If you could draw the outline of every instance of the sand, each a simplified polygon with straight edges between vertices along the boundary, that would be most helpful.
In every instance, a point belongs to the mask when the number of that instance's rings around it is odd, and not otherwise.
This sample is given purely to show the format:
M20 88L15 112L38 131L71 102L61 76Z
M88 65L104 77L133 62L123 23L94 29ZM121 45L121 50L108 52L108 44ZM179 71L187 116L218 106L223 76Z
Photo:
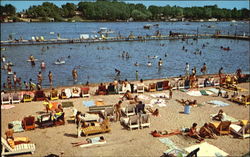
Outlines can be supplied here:
M14 134L15 137L27 136L31 139L31 143L36 143L36 150L33 155L29 154L21 155L24 156L45 156L53 153L59 155L63 152L65 156L162 156L164 151L165 151L169 148L161 143L158 138L151 136L150 132L154 130L167 130L169 131L186 127L190 127L194 122L198 123L198 127L200 127L206 122L211 122L209 115L212 114L217 113L219 109L223 109L226 114L238 119L245 119L249 120L249 106L245 107L236 103L230 102L224 98L213 96L208 96L192 97L181 91L174 90L172 99L167 101L167 107L157 107L160 111L160 117L151 117L151 125L149 128L137 129L130 131L125 128L118 122L111 122L111 132L103 134L91 135L88 137L94 137L102 135L106 138L107 143L102 145L84 148L76 147L72 147L71 143L85 140L87 137L81 137L77 138L77 133L76 124L67 122L67 121L72 113L71 109L65 109L65 116L66 124L64 125L41 129L37 128L33 130ZM4 138L4 132L7 128L8 123L15 120L21 120L26 116L32 115L37 116L39 111L44 111L44 107L41 102L32 102L26 103L15 104L14 108L6 110L1 110L1 134ZM240 156L249 152L250 143L248 139L239 139L235 138L231 135L217 137L219 139L206 139L205 141L219 148L226 152L231 156ZM220 100L230 104L229 106L221 107L214 107L206 103L204 106L191 108L191 114L183 114L184 108L182 105L175 101L175 99L183 99L196 99L200 103L210 100ZM59 100L60 102L65 101L73 101L75 108L83 112L89 111L87 107L83 106L82 101L87 101L92 100L103 99L106 105L117 103L122 95L117 95L95 96L91 95L90 98L77 98L65 100ZM194 139L180 135L177 135L169 137L179 148L184 148L196 144ZM151 94L169 92L167 91L160 91L162 92L147 93L142 94L148 96L152 99ZM238 86L249 89L249 83L243 83ZM129 102L127 100L123 102L122 106L126 106ZM141 100L145 103L149 103L151 100ZM96 87L91 87L92 95ZM249 94L249 92L242 92L239 94ZM229 91L229 95L233 94ZM132 94L137 96L137 93Z

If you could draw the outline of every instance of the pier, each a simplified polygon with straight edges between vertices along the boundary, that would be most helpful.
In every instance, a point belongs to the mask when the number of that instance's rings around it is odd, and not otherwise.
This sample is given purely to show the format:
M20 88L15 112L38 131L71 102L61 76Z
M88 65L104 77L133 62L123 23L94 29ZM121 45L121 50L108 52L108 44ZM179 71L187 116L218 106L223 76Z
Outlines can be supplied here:
M160 40L171 40L190 39L195 39L214 38L220 38L233 39L246 40L250 40L250 36L244 36L224 35L204 34L188 34L190 35L184 34L186 35L180 34L182 35L177 35L171 36L167 35L163 36L147 36L119 37L110 37L90 39L82 39L78 38L74 39L64 39L60 38L56 39L40 40L13 40L1 41L1 46L12 46L31 45L40 45L59 44L67 44L86 43L90 43L109 42L124 42L141 41Z

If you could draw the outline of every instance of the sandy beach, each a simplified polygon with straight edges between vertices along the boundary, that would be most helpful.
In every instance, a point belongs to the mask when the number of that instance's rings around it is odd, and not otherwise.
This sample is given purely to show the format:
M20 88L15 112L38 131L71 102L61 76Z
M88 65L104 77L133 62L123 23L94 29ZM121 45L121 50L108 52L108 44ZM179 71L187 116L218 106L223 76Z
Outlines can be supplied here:
M158 138L152 136L150 132L154 130L167 130L169 133L172 130L191 127L192 123L196 122L199 129L206 122L210 122L212 121L209 115L218 113L219 109L223 109L226 114L239 120L249 120L249 106L245 107L236 103L231 102L224 98L213 95L209 96L190 96L184 92L177 90L173 90L173 98L170 100L166 100L166 106L164 107L154 106L153 109L158 108L161 116L157 117L150 116L151 124L150 128L137 129L130 131L125 128L118 122L110 122L111 132L102 134L90 135L89 137L105 136L107 142L106 144L88 147L87 148L73 147L71 143L85 140L87 137L81 137L77 138L77 132L76 125L67 121L72 114L72 108L64 108L66 124L64 125L46 128L42 129L38 128L34 130L18 133L14 133L15 137L27 136L31 139L31 143L35 143L36 147L36 151L33 155L29 154L25 154L22 156L45 156L51 154L55 154L59 155L64 152L63 156L162 156L164 151L169 149L166 145L160 142ZM6 110L1 110L1 136L5 137L4 133L9 122L17 120L21 121L25 116L34 115L36 118L44 109L43 102L35 102L15 104L14 108ZM217 147L232 156L241 156L249 152L250 143L248 139L239 139L235 138L231 135L227 135L223 136L219 136L218 139L205 139L205 141ZM75 98L63 100L58 100L58 102L71 101L74 103L74 108L83 112L87 112L89 108L84 106L82 102L85 101L103 99L105 105L113 105L119 101L122 95L93 96L96 87L91 87L90 96L89 98ZM176 135L168 137L180 148L185 148L196 144L196 140L182 135ZM206 105L191 108L190 114L183 114L184 108L176 99L190 99L192 100L196 99L198 103L203 103ZM133 93L133 95L141 95L148 96L148 100L141 99L143 103L148 104L152 98L151 94L162 93L168 93L168 91L159 91L157 92L146 92L142 94ZM210 100L221 100L231 105L222 107L215 107L205 102ZM240 92L240 94L249 94L249 87L249 83L241 83L239 86L248 90L245 92ZM127 99L122 104L123 108L130 102ZM232 96L232 91L228 93ZM200 89L208 89L209 87ZM150 82L149 80L144 83Z

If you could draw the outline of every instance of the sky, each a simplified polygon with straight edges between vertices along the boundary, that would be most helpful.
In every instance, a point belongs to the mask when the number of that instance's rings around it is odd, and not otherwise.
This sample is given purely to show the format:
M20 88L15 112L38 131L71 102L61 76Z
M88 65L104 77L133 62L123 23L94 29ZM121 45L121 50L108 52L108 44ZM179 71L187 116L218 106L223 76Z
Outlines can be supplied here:
M247 0L217 0L219 1L212 0L208 1L200 0L194 1L196 0L189 0L191 1L185 0L181 1L177 0L173 1L169 0L155 0L149 1L151 0L143 1L138 1L128 0L130 1L125 1L123 2L130 3L141 3L148 7L148 6L153 5L160 6L164 6L168 5L172 6L176 5L177 6L184 7L201 6L210 5L214 5L216 4L219 8L223 8L232 9L235 7L238 9L244 8L248 8L249 10L249 1ZM31 1L33 0L26 1L22 1L18 0L14 1L5 0L1 0L1 5L10 4L11 4L16 7L18 13L24 9L28 9L30 6L35 5L41 5L41 4L46 1ZM76 1L59 1L56 0L52 1L48 1L55 4L60 7L62 5L68 3L72 3L77 4L81 1L74 0ZM89 1L94 1L92 0L86 0ZM119 1L124 1L122 0L121 0Z

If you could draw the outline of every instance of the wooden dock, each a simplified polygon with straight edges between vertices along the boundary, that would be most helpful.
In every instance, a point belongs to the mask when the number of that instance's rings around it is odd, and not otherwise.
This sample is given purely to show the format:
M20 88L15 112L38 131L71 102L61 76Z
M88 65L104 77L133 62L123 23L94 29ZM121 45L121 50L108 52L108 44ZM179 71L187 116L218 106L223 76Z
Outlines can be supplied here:
M31 45L41 45L60 44L64 44L89 43L111 42L126 42L139 41L143 42L153 40L172 40L191 39L195 39L214 38L222 38L233 39L250 40L250 37L248 36L243 36L223 35L203 34L195 35L197 34L190 34L188 35L182 35L168 36L170 35L162 36L135 36L128 38L130 37L109 37L105 38L87 39L60 39L62 38L57 39L39 40L40 41L28 40L15 40L1 41L1 46L12 46Z
M217 38L223 38L230 39L243 40L250 40L250 36L243 36L229 35L215 35L212 37Z

